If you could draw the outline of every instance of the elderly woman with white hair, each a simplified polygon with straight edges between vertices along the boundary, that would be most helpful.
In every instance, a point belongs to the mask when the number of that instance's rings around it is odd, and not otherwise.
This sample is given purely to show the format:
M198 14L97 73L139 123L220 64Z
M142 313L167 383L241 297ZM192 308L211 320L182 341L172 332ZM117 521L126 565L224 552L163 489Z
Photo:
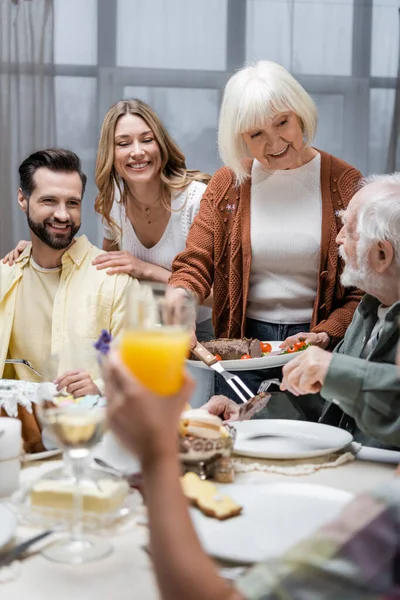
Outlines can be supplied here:
M338 254L335 239L341 225L339 214L347 205L357 188L361 178L360 172L343 161L311 146L317 125L317 110L311 97L286 69L274 62L260 61L256 65L243 68L228 81L224 94L219 121L219 150L225 165L212 178L203 197L200 211L189 233L186 248L174 261L170 283L174 287L173 296L186 295L188 291L195 294L201 303L214 290L213 319L216 337L239 338L243 336L282 341L282 348L287 348L300 337L322 348L334 346L342 339L361 297L361 292L352 288L345 290L340 282L342 264ZM241 373L255 392L260 381L272 375L270 370ZM317 419L321 405L301 414L304 418Z

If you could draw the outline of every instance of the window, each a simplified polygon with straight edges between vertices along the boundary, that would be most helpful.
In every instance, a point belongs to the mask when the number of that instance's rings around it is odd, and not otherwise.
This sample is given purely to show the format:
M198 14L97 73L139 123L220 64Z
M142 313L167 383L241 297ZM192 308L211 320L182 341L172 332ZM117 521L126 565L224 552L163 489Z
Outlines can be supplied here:
M54 60L56 64L85 65L97 65L97 0L54 0Z
M88 178L85 196L82 206L82 232L87 234L92 241L98 242L97 234L98 226L93 207L97 191L94 180L95 164L99 131L97 123L96 101L97 95L97 85L96 78L84 77L73 77L57 76L55 80L56 120L56 138L57 146L73 150L81 158L83 169Z
M215 172L220 166L217 149L217 128L219 105L219 90L211 90L183 88L159 88L130 86L124 88L124 98L138 98L149 104L157 113L186 157L186 164L189 169L196 169L211 173Z
M374 0L373 5L372 32L371 76L396 77L397 75L399 55L399 10L400 4L399 0Z
M117 66L168 69L180 69L225 70L226 62L227 0L147 0L118 0L117 25Z

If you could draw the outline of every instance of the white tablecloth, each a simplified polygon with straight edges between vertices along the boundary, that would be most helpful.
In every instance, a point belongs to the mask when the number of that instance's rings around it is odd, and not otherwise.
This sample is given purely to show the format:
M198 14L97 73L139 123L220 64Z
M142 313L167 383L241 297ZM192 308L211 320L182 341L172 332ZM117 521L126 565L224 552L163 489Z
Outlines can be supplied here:
M0 584L0 597L9 600L107 600L114 597L120 600L150 600L159 598L150 560L141 547L147 542L147 529L139 525L135 525L127 531L119 534L112 539L114 546L114 553L101 561L77 567L65 566L50 562L38 554L27 558L22 564L18 578L10 582ZM355 493L359 493L382 483L393 475L395 469L394 465L365 462L357 460L334 469L322 470L307 476L291 477L261 472L251 472L239 474L235 483L247 483L252 484L291 480L332 486ZM26 537L33 532L21 527L18 532L20 538ZM29 475L29 467L23 471L23 479Z

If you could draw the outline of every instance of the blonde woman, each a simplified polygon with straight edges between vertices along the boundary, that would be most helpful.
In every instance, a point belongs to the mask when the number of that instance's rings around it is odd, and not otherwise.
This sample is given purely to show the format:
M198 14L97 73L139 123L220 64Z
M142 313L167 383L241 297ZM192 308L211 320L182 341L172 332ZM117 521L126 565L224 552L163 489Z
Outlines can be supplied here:
M219 126L219 150L225 166L212 177L204 196L199 214L188 238L186 248L174 261L170 283L176 288L171 297L185 295L188 289L197 295L200 302L214 289L214 321L216 337L238 338L245 335L263 340L280 340L285 349L300 337L323 348L336 345L343 337L362 294L352 288L345 290L340 283L341 263L335 239L341 227L339 212L346 208L361 179L359 171L345 162L311 146L317 126L317 110L311 97L287 70L273 62L261 61L237 72L227 83L221 108ZM252 371L246 379L255 392L260 380L273 376L270 371ZM318 410L307 413L309 418L318 419Z
M191 225L200 207L200 202L210 176L200 172L187 170L184 157L153 110L141 100L122 100L111 107L104 119L99 143L96 167L96 182L99 192L94 207L103 219L104 232L103 249L108 252L94 262L98 269L106 269L109 274L124 272L139 279L167 282L171 273L171 266L175 256L185 248L186 240ZM198 321L197 332L202 340L212 337L211 310L201 306L198 310Z

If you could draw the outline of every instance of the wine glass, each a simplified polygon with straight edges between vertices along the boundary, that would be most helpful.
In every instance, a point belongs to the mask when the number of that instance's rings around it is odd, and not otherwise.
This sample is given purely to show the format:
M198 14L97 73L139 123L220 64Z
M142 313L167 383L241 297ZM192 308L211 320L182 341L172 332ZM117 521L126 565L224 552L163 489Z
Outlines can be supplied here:
M162 396L167 396L178 392L182 384L185 361L189 353L191 333L194 331L196 302L191 295L173 303L168 299L168 286L159 283L143 282L140 287L131 288L129 292L126 309L126 319L124 332L120 341L120 352L122 360L141 383L154 392Z
M74 485L70 535L45 548L42 554L47 558L57 562L69 564L80 564L96 560L108 555L112 550L111 544L105 539L83 535L83 497L81 488L83 480L88 478L88 465L90 458L90 450L101 440L105 427L105 408L99 405L76 404L66 392L57 392L55 384L51 383L62 370L65 357L52 355L49 359L44 370L45 381L39 385L37 398L39 415L45 431L53 437L64 452L64 458L67 468L66 479L73 478Z

